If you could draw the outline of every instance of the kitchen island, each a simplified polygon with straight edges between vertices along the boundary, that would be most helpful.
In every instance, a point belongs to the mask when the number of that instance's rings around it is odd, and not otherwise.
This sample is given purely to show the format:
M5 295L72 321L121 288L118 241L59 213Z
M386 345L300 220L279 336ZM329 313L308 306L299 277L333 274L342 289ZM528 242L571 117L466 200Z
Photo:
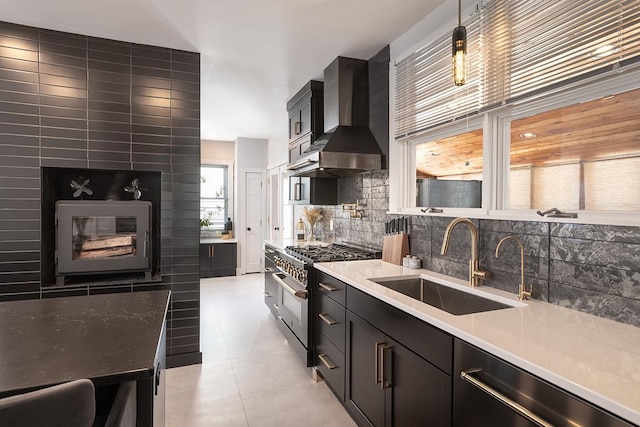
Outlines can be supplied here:
M165 325L170 291L150 291L5 302L0 302L0 398L78 379L87 378L92 380L97 390L101 387L132 381L137 382L137 426L163 425L164 414Z
M317 263L314 267L377 299L511 364L592 404L636 425L640 425L640 328L534 300L527 301L525 306L457 316L435 308L369 280L373 278L424 275L432 280L464 287L467 282L424 270L411 269L375 260ZM480 287L481 291L517 302L516 295L490 288Z

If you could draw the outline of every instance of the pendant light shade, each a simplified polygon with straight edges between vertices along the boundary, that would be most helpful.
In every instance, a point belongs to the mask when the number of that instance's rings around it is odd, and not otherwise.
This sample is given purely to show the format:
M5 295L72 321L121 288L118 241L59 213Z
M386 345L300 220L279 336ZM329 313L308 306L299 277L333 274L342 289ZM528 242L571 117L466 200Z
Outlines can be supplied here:
M466 81L467 73L466 59L467 47L466 28L461 25L461 0L458 0L458 26L454 29L452 37L452 65L454 84L458 86L464 85Z

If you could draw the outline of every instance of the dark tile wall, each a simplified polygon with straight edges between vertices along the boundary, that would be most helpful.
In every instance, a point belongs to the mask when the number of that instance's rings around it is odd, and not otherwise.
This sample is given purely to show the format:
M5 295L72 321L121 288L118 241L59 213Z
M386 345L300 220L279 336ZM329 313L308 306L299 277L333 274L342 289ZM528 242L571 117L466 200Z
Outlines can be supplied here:
M632 227L517 221L484 220L472 220L479 232L479 255L483 269L491 271L492 277L483 284L517 294L520 281L520 247L512 240L504 242L497 259L495 253L499 240L513 234L523 243L525 250L525 283L533 286L534 298L640 327L640 227ZM364 217L360 219L349 219L349 215L338 206L322 206L329 217L334 219L335 235L344 240L381 248L384 236L383 222L396 216L386 214L388 207L388 171L373 171L340 179L338 185L340 199L361 199L364 204ZM440 255L445 228L453 218L429 216L409 216L411 254L421 257L424 268L462 279L468 279L468 261L470 257L470 234L466 226L458 225L453 231L447 256ZM327 228L328 221L321 224Z
M199 232L200 96L200 56L196 53L108 40L4 23L0 23L0 301L43 297L40 280L40 197L41 167L90 168L96 169L161 171L161 265L162 283L58 289L55 296L108 292L135 291L160 288L172 290L167 337L169 364L198 362L201 358L199 343L199 267L198 254Z
M383 154L382 159L382 169L387 169L388 159L389 135L389 74L390 52L390 46L388 45L368 60L369 103L369 127L377 142Z

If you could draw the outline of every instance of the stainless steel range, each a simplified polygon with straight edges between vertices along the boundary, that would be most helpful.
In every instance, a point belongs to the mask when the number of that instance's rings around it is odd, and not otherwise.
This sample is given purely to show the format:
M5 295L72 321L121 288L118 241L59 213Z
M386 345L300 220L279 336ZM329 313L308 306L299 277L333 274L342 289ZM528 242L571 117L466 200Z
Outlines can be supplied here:
M279 328L306 366L313 366L313 342L314 320L313 309L315 303L314 288L307 285L314 282L315 271L313 267L313 262L341 261L371 259L380 258L381 252L339 244L294 246L286 246L284 249L265 243L265 301L278 321Z

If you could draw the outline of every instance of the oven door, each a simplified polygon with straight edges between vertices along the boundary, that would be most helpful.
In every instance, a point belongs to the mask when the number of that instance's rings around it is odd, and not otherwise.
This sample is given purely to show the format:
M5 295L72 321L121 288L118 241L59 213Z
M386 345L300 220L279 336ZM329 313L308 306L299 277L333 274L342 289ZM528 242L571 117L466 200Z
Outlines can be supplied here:
M308 292L304 285L290 276L282 272L272 273L273 278L278 284L278 313L280 317L287 326L295 335L305 348L308 348Z

